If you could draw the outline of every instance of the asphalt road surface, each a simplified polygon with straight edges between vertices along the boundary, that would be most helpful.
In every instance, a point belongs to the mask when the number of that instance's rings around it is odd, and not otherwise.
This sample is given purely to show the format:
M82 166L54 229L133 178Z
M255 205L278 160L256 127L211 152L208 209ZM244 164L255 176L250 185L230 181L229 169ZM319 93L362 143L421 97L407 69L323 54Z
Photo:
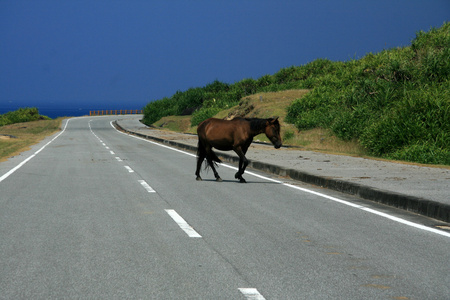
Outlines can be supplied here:
M222 164L218 170L224 182L214 182L212 173L203 171L201 183L195 180L195 155L164 146L118 132L109 124L115 117L87 117L70 119L62 132L45 141L22 155L0 165L0 299L344 299L450 299L450 233L427 226L434 221L374 204L349 196L278 178L269 178L267 174L245 173L247 184L240 184L234 178L235 169Z

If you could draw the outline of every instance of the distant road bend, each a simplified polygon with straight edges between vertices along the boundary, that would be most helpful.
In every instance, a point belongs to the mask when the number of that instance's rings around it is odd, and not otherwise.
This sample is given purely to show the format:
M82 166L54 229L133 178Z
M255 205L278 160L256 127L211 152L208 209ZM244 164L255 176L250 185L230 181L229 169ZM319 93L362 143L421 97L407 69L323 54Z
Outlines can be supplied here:
M247 184L240 184L233 178L237 168L227 165L220 165L221 183L215 182L212 174L205 174L202 181L195 181L195 155L119 132L110 125L118 116L74 118L64 122L64 130L19 156L0 164L0 299L94 298L101 299L143 298L148 299L450 299L449 249L450 233L427 226L432 220L368 202L354 197L283 179L269 177L266 173L246 172Z

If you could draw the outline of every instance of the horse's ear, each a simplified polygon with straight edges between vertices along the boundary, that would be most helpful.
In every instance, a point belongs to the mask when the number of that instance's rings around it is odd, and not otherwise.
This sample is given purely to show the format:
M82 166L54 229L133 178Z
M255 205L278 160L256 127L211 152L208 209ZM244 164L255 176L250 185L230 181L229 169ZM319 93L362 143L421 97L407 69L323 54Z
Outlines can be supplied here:
M272 119L271 121L273 124L276 123L279 117L277 116L273 118Z

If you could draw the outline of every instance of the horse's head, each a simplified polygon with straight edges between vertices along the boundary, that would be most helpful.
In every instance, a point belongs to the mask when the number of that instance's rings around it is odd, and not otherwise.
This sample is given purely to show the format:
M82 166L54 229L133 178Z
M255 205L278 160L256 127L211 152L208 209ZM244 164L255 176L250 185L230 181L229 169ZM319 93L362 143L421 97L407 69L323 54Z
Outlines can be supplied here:
M280 134L280 124L277 117L276 119L271 118L267 119L266 127L265 129L265 133L276 149L280 148L282 145L282 140Z

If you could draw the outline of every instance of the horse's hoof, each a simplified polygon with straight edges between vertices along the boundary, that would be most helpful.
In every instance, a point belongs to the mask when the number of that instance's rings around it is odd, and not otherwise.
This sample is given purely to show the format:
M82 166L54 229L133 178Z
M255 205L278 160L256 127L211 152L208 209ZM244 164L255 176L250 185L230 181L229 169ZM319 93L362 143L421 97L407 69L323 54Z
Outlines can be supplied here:
M222 178L218 177L219 178L216 178L217 183L218 182L222 182L223 181Z
M240 181L238 182L243 183L247 183L245 179L244 178L240 178Z
M197 176L196 180L198 181L202 181L202 178L199 176Z

